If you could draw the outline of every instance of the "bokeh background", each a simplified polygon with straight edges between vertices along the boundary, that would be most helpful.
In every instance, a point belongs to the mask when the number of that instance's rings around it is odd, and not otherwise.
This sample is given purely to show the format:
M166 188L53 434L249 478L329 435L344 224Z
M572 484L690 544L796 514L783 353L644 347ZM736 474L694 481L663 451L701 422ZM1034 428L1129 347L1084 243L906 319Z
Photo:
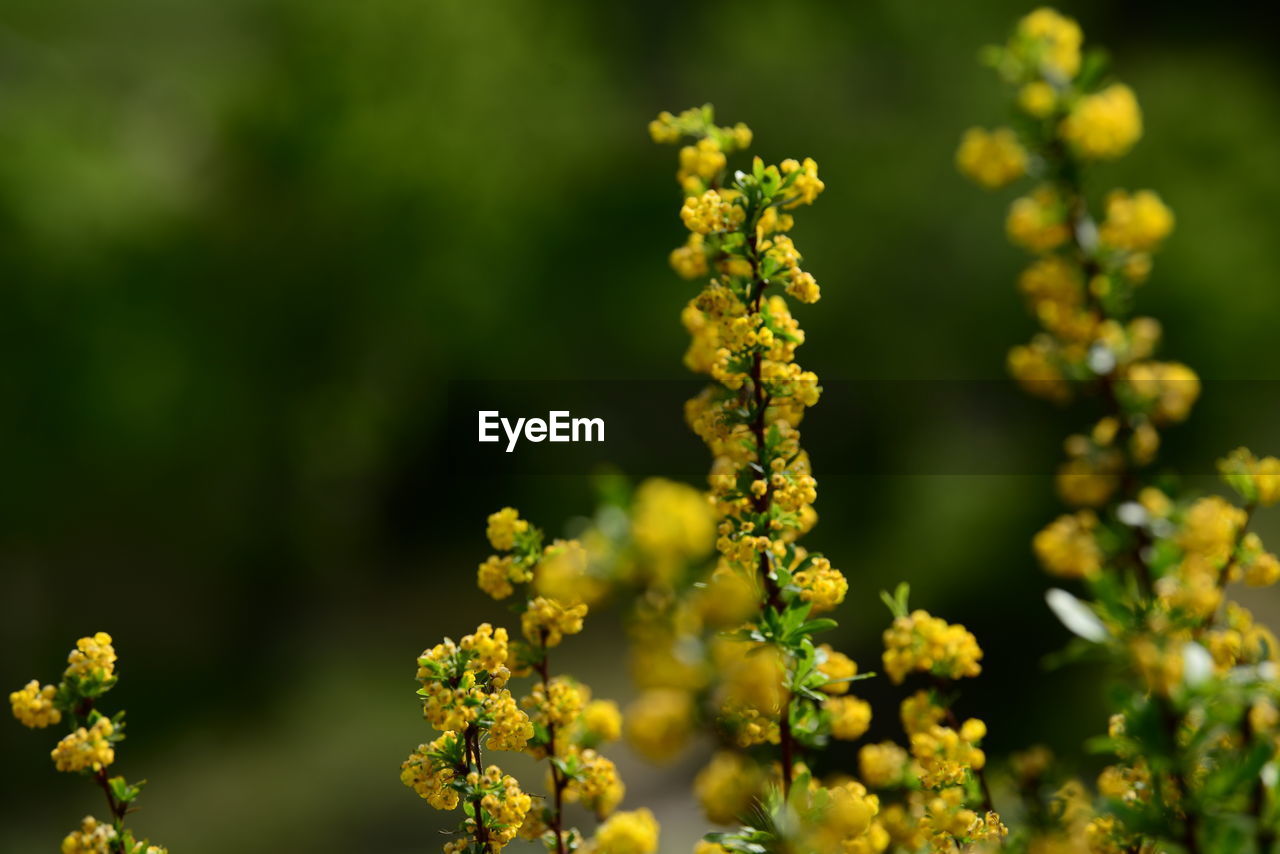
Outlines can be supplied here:
M999 380L1006 348L1032 332L1012 285L1022 257L1001 236L1006 195L980 193L953 172L952 149L965 126L1002 120L1002 90L975 56L1030 8L1023 2L553 3L456 0L59 0L5 0L0 25L0 685L54 678L74 637L104 628L116 636L123 680L110 698L130 713L119 770L152 781L135 825L176 852L410 852L438 850L439 817L397 781L399 761L429 734L416 709L413 659L421 648L495 614L472 585L487 512L512 503L553 532L595 504L592 477L450 467L471 381L498 407L525 380L635 381L681 379L679 309L692 291L666 269L665 253L681 239L672 150L651 146L644 125L657 111L713 101L725 122L748 121L766 158L814 155L829 189L796 231L824 301L799 313L809 335L801 361L827 379L915 382ZM988 649L986 672L963 702L988 720L995 754L1043 740L1069 753L1101 726L1098 673L1082 668L1046 672L1040 661L1067 638L1047 613L1027 540L1058 509L1046 475L1059 438L1082 421L1029 398L1022 413L1045 429L1009 432L981 405L928 416L875 406L809 444L820 475L822 524L810 539L852 577L837 643L873 668L886 615L875 593L908 578L918 603L972 626ZM1200 473L1235 443L1280 451L1275 405L1280 117L1273 32L1247 10L1101 1L1064 3L1141 97L1148 134L1129 158L1099 170L1098 185L1153 186L1177 211L1178 227L1140 301L1166 324L1165 355L1191 363L1207 381L1199 413L1170 437L1169 459ZM48 851L100 798L88 785L56 774L47 758L53 735L0 725L0 851ZM634 805L652 803L668 826L664 851L684 851L700 828L675 769L650 770L619 749ZM1027 469L822 475L824 454L940 460L978 447ZM603 613L563 658L604 695L627 699L615 618ZM656 441L644 474L663 473L666 456L699 452L671 410L678 448ZM1280 603L1264 594L1251 603L1275 619Z

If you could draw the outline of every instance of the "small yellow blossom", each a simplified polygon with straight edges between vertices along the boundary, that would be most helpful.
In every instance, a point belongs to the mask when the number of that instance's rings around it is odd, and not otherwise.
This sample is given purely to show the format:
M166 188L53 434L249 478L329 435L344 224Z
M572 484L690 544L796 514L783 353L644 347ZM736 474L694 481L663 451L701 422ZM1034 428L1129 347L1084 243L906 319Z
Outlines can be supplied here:
M429 744L423 744L402 763L401 778L403 784L414 790L433 807L440 810L452 810L459 804L459 793L449 785L456 775L455 770L446 763L433 758L447 748L456 745L457 737L456 733L445 733Z
M92 816L87 816L82 820L80 829L67 835L62 842L60 850L63 854L110 854L115 848L117 833L112 825L99 822Z
M872 714L870 705L863 700L848 696L830 697L823 702L823 709L830 716L831 735L838 740L856 740L865 734L870 724Z
M858 758L860 778L871 788L889 788L896 785L901 781L908 759L907 751L890 740L882 743L865 745L860 749Z
M708 820L716 824L731 825L746 816L753 803L763 790L764 780L758 765L737 752L722 751L715 754L708 765L696 775L694 787L697 798Z
M885 651L883 655L885 670L895 684L901 683L910 671L928 672L950 679L977 676L981 671L980 660L983 654L973 635L961 625L948 623L920 609L907 616L896 618L891 626L884 633Z
M961 172L975 182L988 189L995 189L1006 185L1026 174L1027 164L1027 154L1019 142L1015 133L1009 128L1000 128L990 131L975 126L965 132L956 153L956 164Z
M625 718L625 726L628 743L639 753L649 759L660 762L670 760L682 752L693 733L695 705L692 695L685 691L673 688L655 688L643 692L628 706Z
M1100 228L1099 237L1104 244L1116 248L1137 252L1149 252L1157 247L1171 232L1174 226L1174 215L1157 194L1149 190L1142 190L1132 194L1122 190L1116 190L1109 194L1106 201L1106 216Z
M848 583L843 573L831 567L830 562L826 558L818 557L813 560L809 567L796 573L793 578L796 585L800 587L800 596L802 600L811 604L811 612L816 614L832 610L843 601L848 590Z
M844 654L835 650L829 644L823 644L818 647L819 669L831 682L820 687L823 692L834 695L841 695L847 693L850 689L850 680L857 675L858 670L856 662Z
M1113 159L1126 153L1142 135L1142 114L1133 91L1125 84L1114 84L1096 93L1081 98L1062 121L1060 129L1062 135L1081 156L1096 159Z
M1035 535L1033 546L1036 555L1045 569L1053 575L1068 578L1093 578L1100 572L1102 564L1102 554L1093 532L1097 525L1097 517L1092 511L1082 510L1073 514L1063 515Z
M1034 190L1030 195L1016 199L1011 205L1006 222L1006 231L1011 241L1033 252L1043 252L1054 249L1070 239L1071 231L1067 219L1067 210L1057 193L1050 186L1042 185Z
M486 535L493 548L499 551L508 551L514 548L518 537L529 529L529 524L526 520L519 518L518 511L510 507L506 507L488 516Z
M1021 87L1018 93L1018 106L1030 116L1043 119L1052 114L1057 106L1058 98L1056 91L1052 85L1043 81L1032 81Z
M633 811L615 813L597 831L592 849L593 854L653 854L658 850L659 832L659 825L652 812L646 808Z
M791 188L796 197L785 206L791 209L802 204L807 205L813 204L819 194L825 189L825 185L818 177L818 166L814 158L806 158L802 163L793 159L784 160L780 165L781 174L788 176L798 172Z
M24 725L30 728L42 728L60 723L62 714L54 705L54 698L57 692L56 686L48 685L41 687L38 681L32 680L25 687L9 694L13 715Z
M68 665L64 674L66 678L84 681L106 682L114 676L114 669L117 658L112 642L112 638L107 632L98 632L93 636L80 638L75 649L68 655Z
M559 645L565 635L570 635L580 633L589 608L586 604L566 605L558 601L539 596L531 602L521 618L523 635L532 643L550 648Z
M612 700L598 699L587 703L582 712L582 724L585 730L594 740L604 742L615 741L621 736L623 723L622 715L616 703Z
M1081 61L1080 50L1084 35L1076 22L1047 7L1042 7L1030 13L1020 20L1017 26L1016 36L1025 41L1029 59L1045 74L1065 81L1075 77L1079 70Z
M50 753L58 770L63 772L98 771L114 762L115 755L110 738L115 732L114 726L109 718L99 717L89 728L80 727L62 739Z

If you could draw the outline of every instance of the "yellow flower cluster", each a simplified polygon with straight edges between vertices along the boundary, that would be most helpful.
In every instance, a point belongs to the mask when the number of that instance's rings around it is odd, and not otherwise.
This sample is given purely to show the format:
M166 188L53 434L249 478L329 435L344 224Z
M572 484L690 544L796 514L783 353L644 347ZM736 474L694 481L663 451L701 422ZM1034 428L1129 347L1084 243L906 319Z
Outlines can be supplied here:
M1095 159L1114 159L1127 153L1142 135L1142 115L1134 93L1127 85L1114 84L1098 92L1080 97L1063 120L1060 129L1062 137L1083 157Z
M884 634L885 650L883 656L884 667L893 682L898 685L913 671L931 673L939 677L953 679L977 676L981 671L980 661L983 654L974 636L961 625L948 623L921 610L917 610L906 616L897 617Z
M73 831L63 839L60 850L64 854L110 854L119 835L111 825L99 822L93 816L86 816L82 821L79 830Z
M653 854L658 850L659 834L659 826L652 812L646 808L633 811L615 813L599 828L592 846L588 849L591 854Z
M730 751L719 751L712 756L711 761L696 775L694 787L695 794L708 820L720 825L729 825L744 820L753 804L762 794L765 782L764 775L759 766L741 753Z
M457 750L457 733L447 732L429 744L422 744L401 765L401 780L406 786L414 790L433 807L440 810L451 810L457 807L460 793L449 785L457 775L457 768L435 758Z
M641 693L626 709L625 726L628 743L645 758L659 762L669 761L681 753L693 735L695 702L691 692L674 688L652 688Z
M982 186L991 189L1002 187L1025 175L1027 168L1027 153L1018 140L1016 134L1010 128L1001 128L991 131L976 127L966 130L956 154L956 163L961 172Z
M921 782L928 788L940 788L963 785L972 771L981 770L985 765L985 755L976 745L986 736L986 727L979 719L969 719L957 730L950 727L935 725L923 731L912 733L910 737L912 755L919 765Z
M586 604L567 605L560 601L540 596L531 601L521 620L523 634L531 643L548 648L558 646L566 635L576 634L581 631L588 608Z
M872 715L870 704L858 698L846 696L830 697L822 703L822 707L829 717L831 734L835 739L853 741L864 735L869 727Z
M52 751L51 755L58 770L65 772L99 771L114 762L115 756L112 739L115 729L110 718L99 717L90 727L79 727L61 740Z
M1082 510L1075 513L1061 516L1034 536L1033 545L1035 553L1047 573L1066 578L1093 578L1101 572L1103 555L1094 534L1098 521L1097 516L1090 510Z
M80 638L75 649L70 652L64 678L105 683L113 678L117 656L112 643L112 638L107 632L98 632L91 637Z
M54 704L54 699L57 693L57 687L52 685L41 686L37 680L32 680L25 687L10 693L10 702L14 716L24 725L30 728L42 728L59 723L62 718L61 712Z
M818 557L805 569L795 573L793 580L800 589L800 596L803 601L810 603L812 613L816 614L832 610L843 602L848 590L848 583L843 573L831 567L830 563L827 559Z
M506 507L488 516L486 535L493 548L499 551L509 551L515 548L519 537L529 531L529 523L519 517L518 511L510 507Z
M1159 337L1159 325L1145 317L1123 322L1113 318L1151 271L1151 254L1173 230L1174 215L1154 191L1116 191L1107 196L1104 219L1095 223L1078 188L1068 178L1086 161L1119 157L1141 136L1141 114L1132 90L1120 83L1092 92L1078 78L1082 33L1075 22L1050 9L1038 9L1020 22L1007 46L997 50L999 71L1018 88L1018 105L1045 125L1027 133L1030 143L1024 143L1012 129L966 132L956 156L961 171L985 187L999 186L1027 172L1044 180L1011 204L1005 228L1011 241L1039 256L1021 277L1020 288L1044 332L1010 352L1007 366L1014 377L1028 392L1059 402L1070 398L1074 381L1098 380L1130 399L1132 406L1113 434L1116 443L1127 442L1133 455L1152 458L1159 440L1154 428L1184 419L1199 393L1198 379L1186 366L1150 361ZM1099 507L1109 496L1109 472L1094 458L1076 456L1065 464L1059 486L1071 504ZM1035 168L1019 170L1015 163L1034 163Z
M563 791L567 802L580 802L600 818L611 815L625 796L625 786L617 773L616 764L593 749L580 749L574 746L561 758L576 766L577 770Z
M636 489L632 499L630 526L632 541L642 557L641 564L647 579L664 584L674 584L691 562L701 561L711 550L715 533L715 516L705 494L685 484L659 478L649 478Z
M908 752L894 742L887 741L881 743L864 745L858 753L859 775L868 786L878 789L890 788L900 784L907 766Z

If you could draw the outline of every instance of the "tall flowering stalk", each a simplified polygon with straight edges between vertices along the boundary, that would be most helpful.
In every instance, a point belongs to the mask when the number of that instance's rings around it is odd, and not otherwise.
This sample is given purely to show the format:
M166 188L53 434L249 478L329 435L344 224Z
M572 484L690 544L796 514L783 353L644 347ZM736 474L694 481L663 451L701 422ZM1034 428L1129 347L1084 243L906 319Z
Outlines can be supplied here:
M418 673L425 718L443 734L419 748L402 764L402 781L437 809L452 810L462 805L464 813L457 837L445 845L446 854L493 854L517 838L538 841L555 854L582 851L597 854L652 854L657 848L658 826L650 811L615 812L625 790L612 761L598 752L598 747L621 736L621 714L612 701L591 699L588 687L567 676L552 675L551 652L565 637L581 633L589 607L605 590L588 572L586 552L578 541L556 541L544 547L544 535L509 507L490 515L486 535L497 553L480 565L476 578L481 589L496 600L515 599L523 640L510 638L506 629L483 624L456 644L448 639L421 654ZM547 763L547 791L535 798L496 765L484 765L483 750L521 751ZM570 803L581 803L602 822L590 839L568 824L564 808ZM530 691L518 701L507 686L513 677L531 677Z
M1275 840L1276 638L1228 595L1229 584L1271 585L1280 579L1280 563L1247 528L1255 508L1280 501L1280 461L1238 449L1218 464L1240 505L1216 495L1196 496L1147 475L1159 447L1159 430L1186 418L1200 390L1196 374L1184 365L1153 360L1161 326L1152 318L1130 315L1137 291L1152 271L1152 254L1173 229L1174 216L1153 191L1108 191L1099 202L1088 182L1092 165L1124 155L1142 135L1142 116L1133 90L1108 78L1101 54L1081 54L1082 33L1075 21L1041 8L1020 21L1006 46L988 49L988 59L1014 91L1014 127L966 132L956 157L961 170L986 187L998 187L1028 174L1037 182L1030 194L1012 202L1006 226L1011 240L1036 255L1018 283L1043 331L1009 354L1009 370L1030 392L1059 402L1093 397L1104 413L1090 429L1068 438L1056 487L1072 510L1034 536L1034 552L1049 574L1081 583L1089 600L1055 589L1048 599L1068 627L1106 653L1122 680L1106 737L1097 743L1116 757L1098 779L1099 805L1063 811L1043 832L1045 841L1079 840L1094 852L1147 851L1270 852ZM1080 806L1078 790L1064 799Z
M78 774L92 780L102 791L107 803L109 818L106 822L87 815L82 821L80 829L67 834L61 845L62 854L165 854L166 849L137 839L126 826L125 817L133 810L145 781L130 784L123 776L111 776L108 771L116 759L116 747L124 738L124 711L108 716L99 707L103 697L117 684L116 664L117 656L110 634L99 632L92 636L80 638L68 657L68 664L59 683L42 685L36 679L9 695L14 716L27 727L39 730L65 722L70 732L50 752L58 771Z
M685 197L679 216L690 234L670 258L682 277L704 283L682 315L692 340L684 362L713 381L686 406L686 418L714 455L709 494L716 525L716 564L705 581L666 609L686 637L727 622L731 629L705 636L703 648L715 677L702 693L714 709L712 725L726 747L698 777L697 791L711 819L744 824L737 832L709 834L698 852L879 852L898 836L941 851L984 840L998 840L1005 832L979 780L984 758L976 745L986 733L980 722L955 723L942 690L922 691L919 712L929 723L909 726L915 765L870 781L875 788L907 788L919 793L912 804L896 807L892 830L880 816L880 800L864 782L846 776L823 786L814 779L805 762L833 738L855 740L865 734L872 714L869 704L846 693L858 674L854 660L813 639L837 624L823 615L844 602L849 582L827 559L798 542L816 524L816 484L797 426L821 395L817 377L794 362L803 334L785 299L816 303L821 293L790 236L796 208L813 204L824 188L813 159L767 165L757 156L748 171L728 172L728 155L746 149L753 137L747 126L717 127L710 106L657 117L649 131L658 143L681 143L677 178ZM896 683L914 671L952 678L976 675L979 652L971 634L920 611L908 615L905 589L892 601L896 619L886 638L885 664ZM760 790L753 763L762 763L773 784ZM967 807L975 795L987 803L981 816Z

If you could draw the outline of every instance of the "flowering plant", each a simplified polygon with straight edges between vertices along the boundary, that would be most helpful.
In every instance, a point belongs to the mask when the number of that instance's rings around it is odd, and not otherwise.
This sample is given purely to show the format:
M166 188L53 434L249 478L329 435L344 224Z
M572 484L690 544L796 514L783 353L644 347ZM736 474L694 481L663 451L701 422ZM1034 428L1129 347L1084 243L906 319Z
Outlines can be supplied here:
M79 829L67 835L61 845L62 854L163 854L167 849L136 839L125 823L125 817L133 811L145 781L130 783L122 776L109 776L108 769L116 759L116 747L124 738L124 711L107 716L98 707L102 699L117 683L116 665L117 657L111 636L103 631L80 639L68 656L68 664L59 683L42 685L37 679L10 694L11 711L21 723L32 729L42 729L66 722L69 731L50 752L58 771L79 774L92 780L104 793L111 818L105 822L86 815Z
M1227 593L1232 582L1268 586L1280 579L1280 562L1247 527L1256 508L1280 501L1280 460L1237 449L1218 464L1238 503L1217 495L1197 495L1147 471L1159 450L1160 430L1186 418L1201 389L1196 373L1182 364L1154 360L1161 325L1152 318L1131 315L1136 293L1152 271L1152 254L1173 229L1174 215L1154 191L1111 190L1096 204L1086 184L1093 164L1124 155L1142 135L1142 114L1132 89L1109 79L1101 53L1082 53L1080 26L1051 9L1039 9L1020 20L1008 45L988 50L987 59L1014 89L1014 127L966 132L956 157L962 171L989 189L1029 174L1037 186L1011 205L1006 225L1009 239L1036 255L1018 283L1043 331L1008 355L1011 373L1030 392L1059 402L1092 397L1104 412L1091 428L1069 438L1056 481L1060 497L1073 508L1034 536L1034 552L1048 573L1080 584L1087 596L1084 601L1063 590L1050 590L1049 603L1090 652L1103 654L1119 676L1108 731L1094 746L1115 759L1097 779L1098 803L1090 807L1076 782L1058 792L1057 818L1038 830L1035 845L1064 844L1079 838L1092 852L1165 851L1170 844L1188 852L1271 851L1276 836L1276 637ZM1033 798L1043 782L1039 771L1024 777Z

